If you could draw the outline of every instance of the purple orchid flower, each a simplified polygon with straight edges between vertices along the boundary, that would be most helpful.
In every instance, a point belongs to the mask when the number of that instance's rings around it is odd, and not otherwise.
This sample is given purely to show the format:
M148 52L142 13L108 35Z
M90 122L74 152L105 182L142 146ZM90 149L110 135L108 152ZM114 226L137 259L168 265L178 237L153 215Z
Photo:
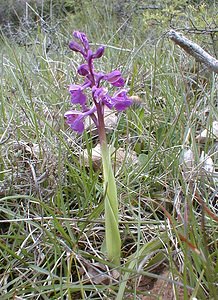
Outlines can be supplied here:
M87 95L83 94L83 91L82 86L78 85L70 85L69 90L69 91L71 95L71 103L74 104L79 104L83 106L86 102L86 96Z
M104 78L106 80L114 86L119 87L123 87L125 84L125 82L121 75L121 72L117 70L114 71L105 75Z
M75 110L71 110L67 111L64 115L66 119L66 123L75 131L81 134L84 130L84 122L86 117L90 115L92 115L96 112L96 108L94 105L91 109L84 112L77 111Z
M107 106L110 109L114 108L119 111L122 111L129 107L132 103L132 100L127 97L126 92L124 89L117 92L111 97L108 93L107 89L103 88L104 87L98 88L92 87L93 97L97 103L101 103L101 102Z
M74 37L80 40L85 49L86 50L88 51L90 49L89 44L89 42L86 35L85 34L85 33L77 31L74 31L73 34Z
M132 100L128 98L126 89L123 89L125 82L119 70L115 70L107 74L95 71L93 61L101 57L104 53L104 46L99 47L94 53L90 48L90 45L87 36L82 32L76 31L72 34L79 42L72 41L68 44L71 50L81 53L85 60L85 62L78 67L77 73L84 77L84 82L82 85L70 84L69 91L71 95L71 103L81 105L82 109L81 113L75 110L67 111L65 115L67 122L75 132L82 133L84 130L84 120L88 115L94 119L97 118L94 114L97 110L97 116L100 120L94 123L98 126L104 126L103 114L104 114L104 105L111 109L115 109L118 111L122 111L128 108L132 104ZM85 89L91 89L93 102L95 110L87 108L87 97L85 93ZM122 89L117 91L113 96L110 96L107 89L102 85L103 81L108 83L113 86Z
M124 90L121 90L115 93L113 99L112 97L113 106L116 110L121 111L125 110L126 109L132 105L132 100L127 97L127 91L123 89Z
M73 111L67 111L64 116L65 116L67 124L75 131L79 133L82 133L84 130L84 117L83 113L82 113L78 111Z

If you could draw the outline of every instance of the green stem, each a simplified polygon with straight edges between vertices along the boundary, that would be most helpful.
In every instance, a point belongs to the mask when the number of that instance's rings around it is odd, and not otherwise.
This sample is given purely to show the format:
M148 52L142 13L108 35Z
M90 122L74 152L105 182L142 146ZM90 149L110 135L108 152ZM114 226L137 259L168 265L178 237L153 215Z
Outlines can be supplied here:
M101 149L102 155L103 170L104 180L105 202L105 234L107 254L110 261L117 265L121 264L120 263L120 259L121 245L120 234L118 225L118 204L116 184L114 175L112 167L111 158L110 152L108 147L105 143Z
M117 191L115 179L113 171L111 159L110 150L107 144L103 115L101 111L97 109L99 125L99 138L101 146L101 150L103 170L104 182L105 206L105 233L106 249L109 260L118 266L120 265L121 241L120 236L118 219L119 215L118 206Z

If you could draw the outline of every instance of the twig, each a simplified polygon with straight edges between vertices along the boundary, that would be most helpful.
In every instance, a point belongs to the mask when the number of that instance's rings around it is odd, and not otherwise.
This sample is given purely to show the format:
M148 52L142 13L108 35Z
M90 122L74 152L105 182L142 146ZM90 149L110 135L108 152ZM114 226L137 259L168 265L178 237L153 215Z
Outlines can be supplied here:
M209 34L218 33L218 28L206 28L204 29L192 27L180 27L182 28L177 28L177 30L183 31L188 33L201 34Z
M170 30L167 35L172 40L182 48L189 54L193 56L196 60L203 63L212 71L216 73L218 73L218 60L217 60L200 47L200 46L186 38L182 34L177 32L173 30Z
M77 223L81 222L86 223L90 223L97 224L97 223L101 224L105 224L105 221L100 219L92 220L88 220L84 218L73 218L54 216L56 217L50 216L47 216L43 217L30 217L24 218L4 219L0 219L0 224L9 223L26 222L30 222L39 221L41 222L46 220L49 221L55 220L62 221ZM119 221L120 224L127 224L129 225L138 224L138 221L136 221L132 219L128 220L130 221ZM140 224L145 225L151 226L153 225L153 221L141 221ZM166 221L159 221L157 225L161 227L164 226L164 222Z

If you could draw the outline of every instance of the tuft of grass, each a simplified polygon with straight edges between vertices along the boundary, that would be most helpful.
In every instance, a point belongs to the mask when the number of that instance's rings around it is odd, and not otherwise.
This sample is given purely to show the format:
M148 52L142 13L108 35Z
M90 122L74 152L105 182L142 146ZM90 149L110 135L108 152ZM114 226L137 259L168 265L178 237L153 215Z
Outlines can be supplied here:
M164 33L169 29L168 14L160 9L161 16L159 20L162 26L150 24L147 19L147 8L141 9L138 1L125 2L125 9L132 14L119 14L119 9L113 1L82 1L82 8L67 16L55 27L52 21L39 22L31 32L22 27L22 44L17 44L14 39L3 36L1 40L0 133L0 289L1 299L23 298L28 299L124 299L130 297L137 299L150 295L154 300L164 296L139 285L147 278L164 281L172 291L171 297L175 299L187 299L217 299L217 293L217 193L217 178L203 170L200 158L203 151L213 158L215 170L217 166L217 147L213 139L208 138L205 144L200 144L195 137L205 128L210 129L213 121L217 119L217 77L210 73L166 39ZM127 112L119 115L117 126L108 136L117 149L123 148L127 151L121 167L115 169L120 203L120 227L122 238L122 265L119 274L107 260L101 250L104 233L103 198L101 169L94 171L90 157L88 164L84 161L83 152L86 148L91 157L92 149L98 142L92 132L77 137L66 125L62 114L69 108L68 84L78 80L75 70L81 62L78 56L68 50L67 44L74 29L83 30L91 39L93 44L105 44L106 54L99 67L107 72L114 68L120 68L128 80L129 93L140 98ZM210 16L212 6L207 6L195 6L184 16L176 15L180 27L189 22L190 13L198 26L206 24L194 11L203 10ZM194 160L191 169L184 169L184 152L188 149L193 150ZM137 164L128 164L127 155L134 150L138 158ZM205 42L211 43L215 37L203 35ZM201 37L190 36L201 44ZM214 41L210 50L216 49ZM163 270L169 271L167 277Z

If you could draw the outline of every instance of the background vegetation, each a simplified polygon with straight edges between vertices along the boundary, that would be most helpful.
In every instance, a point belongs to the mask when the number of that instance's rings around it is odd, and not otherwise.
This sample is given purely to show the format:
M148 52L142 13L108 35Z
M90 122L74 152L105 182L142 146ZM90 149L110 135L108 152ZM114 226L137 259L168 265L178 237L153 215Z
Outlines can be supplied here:
M217 299L217 273L218 269L217 250L217 142L211 132L213 122L217 120L217 77L171 42L165 35L170 28L177 29L217 58L217 1L129 1L102 0L66 1L47 0L25 3L21 1L1 1L0 10L1 30L0 109L0 294L2 299L116 299ZM83 30L94 45L105 44L106 54L99 63L99 69L107 71L117 68L123 72L130 95L136 96L132 108L118 116L118 122L107 137L118 149L125 149L125 154L121 162L117 160L115 168L120 202L120 224L123 258L119 277L105 257L101 247L104 235L104 217L102 213L102 178L100 169L94 170L91 157L92 148L97 144L95 133L90 131L81 136L76 135L66 126L63 114L70 106L67 88L70 83L79 81L75 72L81 58L67 48L73 30ZM205 129L209 129L204 144L196 138ZM213 161L213 171L209 172L205 164L210 157ZM84 156L84 148L90 153L88 163ZM186 162L187 150L191 151L193 157ZM133 160L133 152L138 160Z

